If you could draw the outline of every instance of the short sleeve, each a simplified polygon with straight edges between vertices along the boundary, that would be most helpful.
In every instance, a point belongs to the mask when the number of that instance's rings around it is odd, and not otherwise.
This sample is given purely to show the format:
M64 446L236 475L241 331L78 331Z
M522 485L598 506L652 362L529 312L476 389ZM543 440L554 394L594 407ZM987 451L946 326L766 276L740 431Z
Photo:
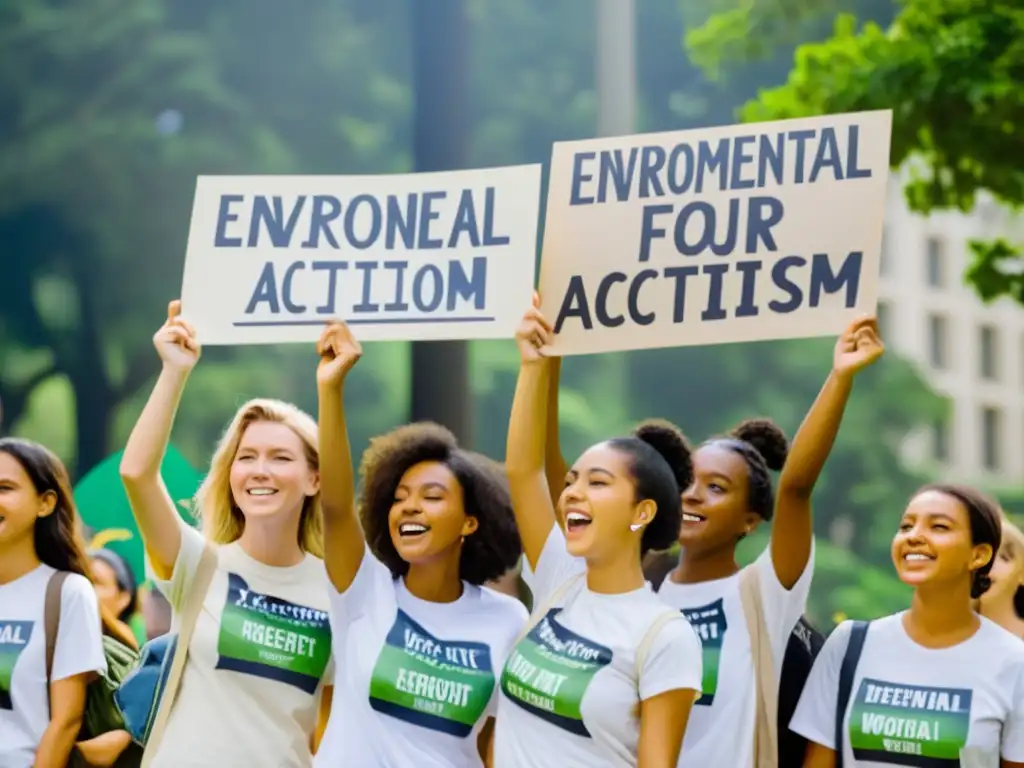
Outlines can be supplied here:
M181 533L181 545L169 580L160 580L155 573L151 573L153 583L170 604L176 613L180 612L195 576L205 547L205 540L201 532L182 519L178 520Z
M659 631L645 659L641 670L638 691L641 700L649 699L671 690L692 689L700 694L703 674L701 644L692 626L680 615L665 623Z
M839 672L850 638L852 622L846 621L839 625L829 636L817 657L803 689L800 699L789 726L792 731L815 743L830 749L835 749L835 722L838 693Z
M574 557L567 552L565 539L561 529L554 524L541 553L530 585L533 593L534 610L554 592L568 581L586 570L585 559Z
M1012 703L1002 730L1001 748L1000 753L1003 759L1013 762L1024 762L1024 663L1017 663L1016 683L1014 687Z
M374 556L367 547L358 570L352 582L344 592L338 592L328 580L332 618L332 631L356 618L371 613L385 610L384 601L388 599L395 601L395 591L394 578L389 569ZM335 617L344 618L344 622L334 622Z
M92 672L103 674L107 669L103 644L103 633L97 596L91 583L83 575L69 574L62 585L60 617L54 654L51 680L57 681Z
M805 613L814 570L815 556L815 546L813 542L807 565L797 582L791 589L786 589L779 581L772 561L770 544L753 564L758 570L760 589L765 618L771 644L777 675L781 675L781 671L785 653L791 635L800 617Z

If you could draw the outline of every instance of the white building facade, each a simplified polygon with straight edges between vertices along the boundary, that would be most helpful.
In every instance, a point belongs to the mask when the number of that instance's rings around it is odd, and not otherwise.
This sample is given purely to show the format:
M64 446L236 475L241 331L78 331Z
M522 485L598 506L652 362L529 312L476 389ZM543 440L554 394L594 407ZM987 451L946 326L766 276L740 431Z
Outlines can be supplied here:
M950 416L908 444L909 459L935 467L941 478L1004 487L1024 483L1024 307L1006 298L986 306L962 278L970 259L969 240L1003 237L1014 243L1024 243L1024 220L985 200L969 215L945 211L925 217L909 212L899 179L894 176L888 193L879 298L879 319L888 347L914 363L936 391L950 399Z

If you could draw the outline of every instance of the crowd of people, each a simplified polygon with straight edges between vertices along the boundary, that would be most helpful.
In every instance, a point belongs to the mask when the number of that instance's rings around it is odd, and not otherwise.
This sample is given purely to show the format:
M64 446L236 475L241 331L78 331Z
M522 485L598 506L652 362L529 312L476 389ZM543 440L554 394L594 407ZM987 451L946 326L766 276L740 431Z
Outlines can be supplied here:
M160 466L190 373L201 356L196 333L174 302L154 340L163 368L123 452L121 473L157 588L174 612L185 659L180 685L160 703L166 719L144 746L148 768L306 768L564 768L811 768L956 765L1024 768L1024 538L988 495L966 486L938 482L920 489L893 518L893 567L914 594L907 610L869 622L843 622L825 639L803 618L814 571L812 492L835 441L857 373L880 359L884 349L873 317L853 322L836 343L830 373L791 444L773 421L758 418L693 446L674 424L655 419L593 445L568 464L558 443L559 360L543 354L554 332L534 300L516 335L521 361L503 463L461 448L451 433L437 424L408 424L374 439L356 464L347 437L344 387L363 350L344 322L328 324L318 345L318 417L275 399L243 404L226 429L195 499L199 528L182 520L161 479ZM132 741L127 732L91 733L83 726L87 687L108 669L104 637L135 649L153 635L139 622L135 578L123 560L107 550L87 551L64 467L51 451L30 441L4 437L0 442L0 767L11 768L118 765ZM768 545L750 566L738 567L736 545L762 525L772 526ZM59 616L49 616L48 589L61 573ZM529 587L531 611L506 582L515 573ZM201 607L186 637L179 618L190 604Z

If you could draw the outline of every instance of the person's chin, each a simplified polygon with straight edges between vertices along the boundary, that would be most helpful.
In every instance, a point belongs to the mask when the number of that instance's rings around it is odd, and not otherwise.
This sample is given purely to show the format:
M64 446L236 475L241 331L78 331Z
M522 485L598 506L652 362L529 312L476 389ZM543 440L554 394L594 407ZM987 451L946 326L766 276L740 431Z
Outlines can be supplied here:
M247 503L241 510L243 517L247 520L267 520L279 516L283 514L283 507L279 504Z

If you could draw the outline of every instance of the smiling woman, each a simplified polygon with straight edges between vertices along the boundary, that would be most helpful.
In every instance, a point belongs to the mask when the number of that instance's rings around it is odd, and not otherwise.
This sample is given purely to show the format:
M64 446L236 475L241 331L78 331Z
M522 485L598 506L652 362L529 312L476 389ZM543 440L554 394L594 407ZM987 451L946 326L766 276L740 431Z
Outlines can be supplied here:
M910 610L871 622L844 622L828 638L813 668L790 726L810 741L805 768L876 768L893 765L958 765L970 755L975 758L968 764L1017 768L1024 765L1024 646L1019 639L973 611L972 601L988 590L990 570L1001 540L1001 514L996 503L971 487L936 483L922 488L911 500L903 514L892 544L892 557L900 579L915 589Z
M194 330L180 315L180 303L172 301L167 320L153 338L164 367L123 453L121 475L155 575L154 581L180 618L187 600L199 600L203 606L190 641L180 689L172 703L163 738L146 746L151 768L187 765L214 768L225 765L311 765L318 717L325 721L333 676L323 544L316 423L293 405L274 400L254 400L243 405L227 428L195 499L202 531L187 526L177 512L159 471L168 443L174 416L188 376L201 354ZM215 557L216 567L208 584L197 578L203 558Z
M515 566L521 554L505 476L494 462L459 448L453 435L438 425L421 423L404 426L374 439L363 457L357 517L354 476L345 420L342 388L348 372L361 356L361 349L346 325L337 322L326 329L319 345L320 452L324 471L322 491L326 537L326 561L333 588L331 596L333 636L339 664L337 716L329 721L316 765L462 767L482 765L490 746L496 702L496 676L527 616L519 601L482 586Z

